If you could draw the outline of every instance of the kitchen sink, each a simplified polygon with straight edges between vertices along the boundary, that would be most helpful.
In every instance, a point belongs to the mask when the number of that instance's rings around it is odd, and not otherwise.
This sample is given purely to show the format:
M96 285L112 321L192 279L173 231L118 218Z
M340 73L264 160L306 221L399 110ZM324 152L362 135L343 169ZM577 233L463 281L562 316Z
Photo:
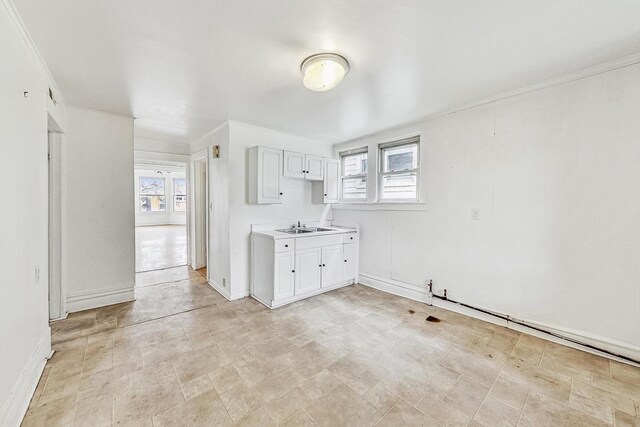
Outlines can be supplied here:
M316 230L306 229L291 228L289 229L279 229L275 231L277 231L292 234L297 234L310 233L315 231Z
M279 229L275 231L277 231L286 233L291 234L301 234L315 232L319 232L334 231L333 229L316 227L311 227L309 228L299 228Z

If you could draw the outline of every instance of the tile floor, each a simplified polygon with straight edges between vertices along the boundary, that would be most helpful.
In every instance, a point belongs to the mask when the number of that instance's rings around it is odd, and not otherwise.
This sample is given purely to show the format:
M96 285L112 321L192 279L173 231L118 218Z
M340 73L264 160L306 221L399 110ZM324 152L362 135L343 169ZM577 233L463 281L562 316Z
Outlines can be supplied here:
M135 264L136 272L141 272L179 266L187 264L187 229L185 225L162 225L158 226L140 226L135 228Z
M640 426L640 369L635 368L466 317L357 285L315 297L271 311L249 298L228 302L210 288L198 273L186 270L187 279L139 288L138 301L74 314L52 325L55 354L46 367L22 425L131 426L255 425L312 426L374 425L381 426ZM428 314L442 319L439 324L424 321Z

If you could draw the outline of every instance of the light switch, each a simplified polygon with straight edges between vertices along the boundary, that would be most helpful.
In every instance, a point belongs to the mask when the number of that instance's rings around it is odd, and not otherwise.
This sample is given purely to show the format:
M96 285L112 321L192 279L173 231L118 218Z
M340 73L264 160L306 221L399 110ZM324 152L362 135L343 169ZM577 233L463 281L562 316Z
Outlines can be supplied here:
M480 220L480 213L478 208L472 208L471 211L471 220L478 221Z

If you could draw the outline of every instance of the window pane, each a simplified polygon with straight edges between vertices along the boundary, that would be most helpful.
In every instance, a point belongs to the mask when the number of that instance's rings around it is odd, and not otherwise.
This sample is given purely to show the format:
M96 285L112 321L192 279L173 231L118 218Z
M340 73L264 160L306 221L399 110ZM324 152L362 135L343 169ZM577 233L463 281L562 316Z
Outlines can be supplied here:
M166 209L165 204L165 196L157 196L154 195L150 196L140 196L140 212L165 212Z
M165 178L156 178L140 177L139 182L139 189L141 195L160 195L164 196L165 192Z
M366 199L366 180L365 176L360 178L343 178L342 185L342 199Z
M343 156L343 176L356 175L365 174L367 171L367 153L358 153L360 154L347 155Z
M393 175L387 176L383 176L382 181L382 199L417 199L417 175L414 173L408 173L406 174Z
M186 196L182 195L176 195L174 198L174 211L177 212L182 212L186 211Z
M387 148L383 149L383 172L401 171L415 169L417 168L417 144L411 144L400 146Z
M185 196L186 194L186 180L183 178L178 178L174 179L174 195L178 195Z

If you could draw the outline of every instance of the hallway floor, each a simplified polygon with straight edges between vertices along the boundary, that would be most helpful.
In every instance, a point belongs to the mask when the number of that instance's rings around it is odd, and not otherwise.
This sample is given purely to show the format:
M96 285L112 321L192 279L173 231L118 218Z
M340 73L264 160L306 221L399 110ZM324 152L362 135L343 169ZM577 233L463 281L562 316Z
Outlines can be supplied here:
M179 266L183 266L187 264L187 229L185 225L159 225L157 226L139 226L135 228L135 252L136 272L142 272Z
M168 278L187 274L186 280L168 281L156 276L157 283L137 289L137 301L73 314L65 320L52 323L55 354L47 364L24 421L23 426L61 425L94 426L129 425L143 426L242 425L336 426L349 425L408 426L607 426L640 425L640 369L552 343L474 319L358 285L350 286L270 311L250 297L230 302L211 289L199 273L187 269ZM437 317L441 322L426 322L427 315Z

